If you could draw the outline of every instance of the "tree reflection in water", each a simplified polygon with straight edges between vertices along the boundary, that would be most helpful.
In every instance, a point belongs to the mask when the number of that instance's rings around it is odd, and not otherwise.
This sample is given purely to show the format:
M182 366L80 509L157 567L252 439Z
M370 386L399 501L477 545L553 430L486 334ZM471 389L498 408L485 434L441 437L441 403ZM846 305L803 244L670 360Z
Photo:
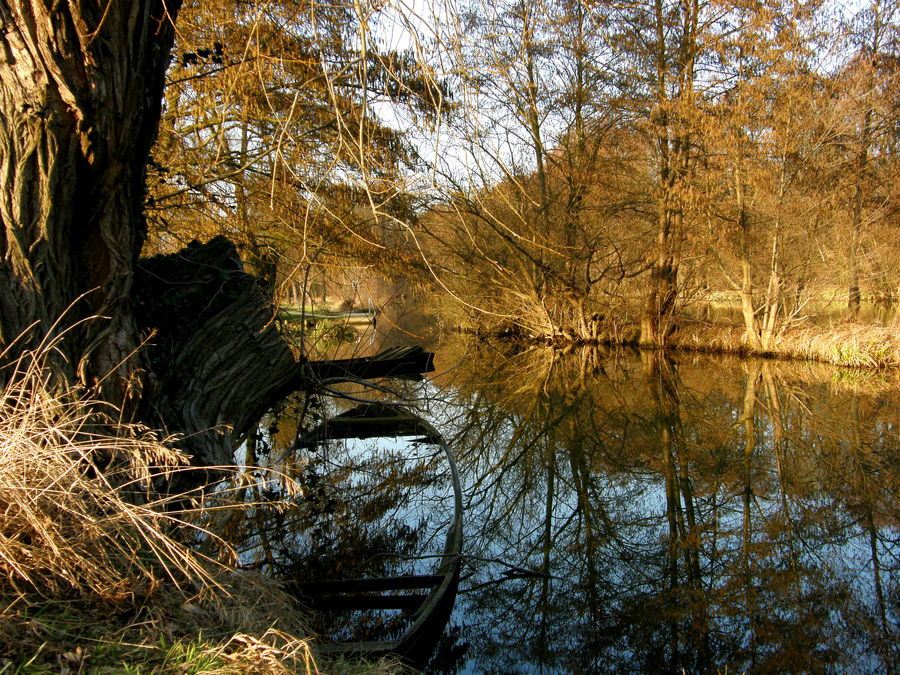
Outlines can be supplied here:
M681 358L677 364L660 353L633 355L485 348L463 360L450 381L444 379L437 423L456 449L468 499L465 519L470 573L454 617L469 644L468 671L660 672L827 671L881 672L897 670L898 604L898 489L900 401L897 388L821 367L745 361Z
M439 364L459 361L457 368L408 394L454 448L466 492L464 578L447 639L429 670L451 672L897 672L900 611L900 386L895 382L814 365L578 350L569 353L483 344L462 358L438 351ZM422 571L415 556L440 539L449 517L448 486L427 451L417 458L415 445L291 450L304 403L295 401L269 420L258 438L248 440L247 455L282 471L283 478L258 477L228 494L242 502L277 502L281 508L256 509L254 518L223 516L216 530L237 545L242 562L288 579ZM340 627L345 635L374 635L377 621L364 617ZM331 401L314 409L321 415L339 412L341 402Z
M219 522L207 524L209 530L221 534L221 541L208 540L200 544L212 556L231 550L245 569L255 569L279 579L312 609L309 627L325 641L350 642L396 640L410 626L430 586L403 587L392 595L404 596L400 604L391 596L389 609L359 609L359 600L343 592L321 596L326 581L437 574L455 513L453 485L445 453L433 430L393 408L366 405L333 417L351 402L333 399L309 416L302 411L315 409L294 398L266 418L259 431L245 445L247 465L261 465L219 492L221 507L237 501L244 509L221 509ZM327 427L317 425L323 415L333 419ZM458 546L452 559L458 561Z

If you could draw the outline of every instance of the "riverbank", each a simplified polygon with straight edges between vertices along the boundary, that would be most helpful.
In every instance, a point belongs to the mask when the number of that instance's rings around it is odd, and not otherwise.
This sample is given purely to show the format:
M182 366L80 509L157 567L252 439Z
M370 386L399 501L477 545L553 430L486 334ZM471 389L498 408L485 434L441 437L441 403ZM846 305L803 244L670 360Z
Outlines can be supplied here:
M773 344L768 349L753 349L747 344L743 328L732 325L696 322L682 325L671 338L670 347L709 353L733 354L795 360L811 361L846 367L879 369L900 367L900 338L894 328L844 322L827 327L805 326L787 329L775 337Z
M711 323L700 321L683 321L668 337L668 348L699 353L747 356L792 360L812 361L853 368L887 369L900 367L900 336L895 328L845 322L826 327L809 325L785 329L775 337L773 342L767 349L755 349L747 343L743 326L727 323ZM475 330L464 327L458 328L458 332L490 338L507 339L562 348L588 344L639 347L640 327L633 324L603 326L595 339L588 340L562 335L552 336L531 336L507 327L493 331Z
M326 663L317 657L297 604L272 581L235 569L233 562L206 558L191 545L197 538L218 536L201 528L208 510L225 507L158 491L172 474L188 467L187 458L151 430L121 424L97 425L97 405L72 395L48 393L40 364L25 364L0 397L0 673L136 672L147 673L310 673L319 672L374 673L396 671L396 664ZM255 504L234 498L231 508L252 508Z

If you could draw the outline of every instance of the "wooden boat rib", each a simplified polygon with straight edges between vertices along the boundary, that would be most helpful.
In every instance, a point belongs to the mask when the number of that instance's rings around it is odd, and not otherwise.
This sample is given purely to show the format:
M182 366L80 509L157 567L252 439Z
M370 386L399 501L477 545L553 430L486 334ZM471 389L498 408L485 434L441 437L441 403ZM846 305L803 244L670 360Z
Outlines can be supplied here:
M309 583L294 582L285 585L313 609L413 609L410 625L398 638L389 640L322 643L317 649L324 654L354 654L374 658L391 654L398 656L409 664L421 668L427 664L450 617L458 588L463 537L462 528L462 493L457 466L451 450L444 439L431 424L411 414L380 406L362 406L349 412L330 419L299 440L298 447L310 447L327 439L368 438L387 435L402 436L417 436L442 448L449 466L453 489L454 509L437 572L425 575L407 575L362 579L342 579ZM422 593L399 595L388 591L428 590Z

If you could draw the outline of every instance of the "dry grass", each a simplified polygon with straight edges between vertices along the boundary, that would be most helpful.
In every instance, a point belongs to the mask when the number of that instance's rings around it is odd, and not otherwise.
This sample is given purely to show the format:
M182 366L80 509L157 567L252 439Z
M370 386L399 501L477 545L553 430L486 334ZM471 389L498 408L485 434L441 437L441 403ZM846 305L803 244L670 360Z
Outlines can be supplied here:
M777 336L773 345L758 354L780 358L813 361L853 368L878 369L895 368L900 366L900 339L895 329L869 325L846 323L827 328L811 326L789 330ZM673 338L671 347L714 353L731 353L750 355L755 353L746 343L743 328L734 325L698 323L684 324Z
M247 673L318 672L308 642L292 635L304 635L301 620L289 599L272 582L242 574L203 558L179 539L179 531L192 527L186 514L173 508L175 498L155 491L168 475L185 467L188 459L152 431L138 426L106 423L114 411L65 391L52 393L42 358L21 359L0 396L0 672L184 672Z
M177 518L163 510L165 497L154 497L153 481L188 464L185 457L144 428L120 425L111 428L98 425L98 405L82 401L69 392L52 395L39 361L23 362L0 396L0 571L8 587L25 596L61 597L69 593L87 594L113 602L128 601L151 593L165 579L181 586L188 579L211 583L211 577L190 550L168 535Z
M792 331L781 340L780 348L790 356L856 368L890 368L900 366L900 341L896 329L867 325L846 323L828 329L816 328L805 328Z

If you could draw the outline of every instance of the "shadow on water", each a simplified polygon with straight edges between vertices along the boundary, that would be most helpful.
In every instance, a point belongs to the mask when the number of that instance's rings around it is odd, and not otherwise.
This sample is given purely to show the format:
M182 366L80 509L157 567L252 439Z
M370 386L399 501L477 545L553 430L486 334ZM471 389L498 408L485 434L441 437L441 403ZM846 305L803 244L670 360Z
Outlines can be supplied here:
M428 672L897 672L900 629L900 388L891 376L857 373L816 365L584 350L519 349L509 345L456 343L437 350L438 375L420 384L390 383L439 430L456 454L464 496L465 547L456 608ZM355 404L332 397L311 406L298 398L287 402L247 444L247 460L277 468L287 479L264 475L247 481L245 500L279 500L280 509L259 509L257 518L224 520L215 529L236 546L242 563L286 580L430 573L439 557L452 512L451 488L439 452L416 437L304 445L295 443L322 418L336 415ZM364 639L402 629L403 620L363 612L318 629L344 639ZM355 397L394 398L376 390L349 392ZM287 477L301 489L288 492Z

